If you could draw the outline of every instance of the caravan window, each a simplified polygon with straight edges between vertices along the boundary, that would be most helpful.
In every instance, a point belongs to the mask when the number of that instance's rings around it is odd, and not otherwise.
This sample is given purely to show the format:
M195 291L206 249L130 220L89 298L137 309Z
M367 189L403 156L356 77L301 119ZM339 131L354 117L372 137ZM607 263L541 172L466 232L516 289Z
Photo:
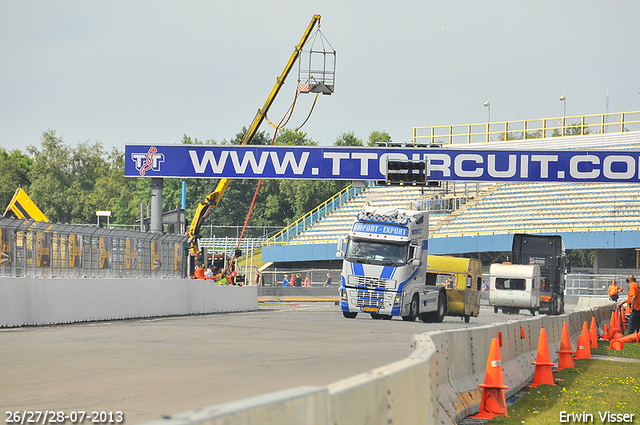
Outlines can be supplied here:
M496 285L496 289L501 290L526 290L526 279L520 279L496 278L495 285Z

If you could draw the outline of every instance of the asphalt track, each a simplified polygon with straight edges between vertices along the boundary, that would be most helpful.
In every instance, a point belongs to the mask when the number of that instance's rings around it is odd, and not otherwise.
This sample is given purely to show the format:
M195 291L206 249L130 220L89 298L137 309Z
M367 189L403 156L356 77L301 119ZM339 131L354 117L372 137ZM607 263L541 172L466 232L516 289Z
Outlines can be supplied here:
M353 320L343 318L334 303L321 302L261 305L257 312L114 321L67 325L0 329L0 408L6 423L7 411L90 411L123 412L128 425L168 415L300 385L324 385L407 357L411 352L411 335L431 330L463 328L527 317L495 314L491 308L483 306L479 317L466 324L458 318L448 317L440 325L415 322L372 320L365 314Z

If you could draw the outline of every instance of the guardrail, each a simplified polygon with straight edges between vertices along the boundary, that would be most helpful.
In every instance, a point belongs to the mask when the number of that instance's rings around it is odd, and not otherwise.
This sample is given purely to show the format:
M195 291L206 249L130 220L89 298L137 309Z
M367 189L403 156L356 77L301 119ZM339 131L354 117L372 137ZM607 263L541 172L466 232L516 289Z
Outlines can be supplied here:
M311 211L275 235L263 244L267 246L285 243L319 220L335 210L341 205L351 199L356 195L365 190L365 187L355 187L349 186Z
M427 145L434 146L456 144L462 144L531 139L539 139L566 136L573 136L591 134L609 134L640 130L640 111L631 111L627 112L558 117L524 120L436 126L414 127L413 132L413 143L417 145Z
M33 277L88 277L111 278L138 277L181 278L186 277L185 244L187 240L186 236L102 228L92 225L56 224L9 218L0 218L0 276Z

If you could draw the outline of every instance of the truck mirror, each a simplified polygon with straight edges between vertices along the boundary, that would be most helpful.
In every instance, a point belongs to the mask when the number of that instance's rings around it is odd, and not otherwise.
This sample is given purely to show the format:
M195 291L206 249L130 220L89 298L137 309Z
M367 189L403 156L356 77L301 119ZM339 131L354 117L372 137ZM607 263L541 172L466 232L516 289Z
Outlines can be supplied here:
M343 239L339 239L338 242L337 250L336 254L336 258L343 258L344 253L343 250Z
M421 266L421 259L419 258L414 258L412 261L412 265L416 267L417 267Z

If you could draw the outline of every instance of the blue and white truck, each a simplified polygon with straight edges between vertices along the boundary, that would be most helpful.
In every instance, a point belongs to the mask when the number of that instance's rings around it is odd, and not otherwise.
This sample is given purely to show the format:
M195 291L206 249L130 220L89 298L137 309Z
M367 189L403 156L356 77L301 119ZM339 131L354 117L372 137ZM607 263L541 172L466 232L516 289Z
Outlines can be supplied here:
M368 313L375 319L390 319L394 316L400 316L407 321L414 321L417 317L426 322L441 322L447 313L446 288L427 281L428 212L366 206L357 216L345 241L339 240L337 258L343 258L342 276L340 284L341 310L345 318L355 318L358 313Z

